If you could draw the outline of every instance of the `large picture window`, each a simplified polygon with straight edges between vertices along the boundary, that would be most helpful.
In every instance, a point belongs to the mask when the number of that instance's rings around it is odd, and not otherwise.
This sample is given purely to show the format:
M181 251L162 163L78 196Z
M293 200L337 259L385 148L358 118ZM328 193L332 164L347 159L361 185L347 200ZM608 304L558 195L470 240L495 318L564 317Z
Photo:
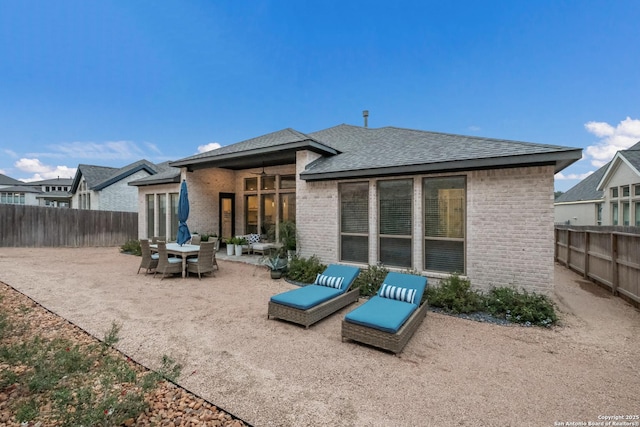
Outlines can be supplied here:
M245 197L245 221L246 219L245 227L246 233L258 233L258 196L254 195L250 195Z
M369 192L369 185L366 181L359 183L343 183L339 185L340 203L340 229L341 233L340 240L340 257L341 261L345 261L363 263L368 263L369 233L369 214L368 210Z
M167 198L166 194L158 194L158 230L160 236L166 236L168 240L170 238L167 234L166 222L167 220Z
M170 225L169 234L167 237L168 241L177 238L177 232L179 223L178 218L178 211L179 193L170 193L170 221L169 219Z
M465 237L466 185L464 177L444 177L442 178L424 178L423 183L425 243L424 256L424 270L465 274Z
M379 261L385 265L411 268L412 264L412 215L413 193L413 179L382 181L378 182L379 210Z

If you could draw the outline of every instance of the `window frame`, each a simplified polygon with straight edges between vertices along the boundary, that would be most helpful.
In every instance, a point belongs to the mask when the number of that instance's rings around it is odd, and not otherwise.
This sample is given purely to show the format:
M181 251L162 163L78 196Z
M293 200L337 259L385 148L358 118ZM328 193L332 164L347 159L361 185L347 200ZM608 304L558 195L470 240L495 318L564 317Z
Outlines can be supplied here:
M370 185L369 181L353 181L338 183L338 207L339 211L338 215L339 221L338 229L339 237L339 246L338 250L339 254L339 260L342 262L369 264L369 253L371 241L370 230L370 214L369 210L370 190ZM366 188L366 197L363 198L366 202L366 213L365 217L366 223L362 228L366 231L361 232L347 231L343 231L343 227L344 223L342 218L343 210L343 190L347 187L357 187L360 186ZM357 259L353 258L349 259L345 258L343 249L344 247L343 238L348 238L351 237L362 238L366 239L366 246L365 251L366 255L364 260Z
M413 264L413 243L414 215L415 209L414 205L415 197L415 185L413 177L408 178L386 179L376 180L377 194L377 233L378 249L377 258L378 262L391 267L406 268L412 268ZM388 183L397 183L404 181L410 183L410 205L409 218L410 222L409 229L409 234L396 234L382 233L382 221L384 220L381 207L382 199L381 195L382 193L381 185L383 186ZM405 265L390 263L383 260L382 248L384 239L397 239L402 241L409 240L409 262Z

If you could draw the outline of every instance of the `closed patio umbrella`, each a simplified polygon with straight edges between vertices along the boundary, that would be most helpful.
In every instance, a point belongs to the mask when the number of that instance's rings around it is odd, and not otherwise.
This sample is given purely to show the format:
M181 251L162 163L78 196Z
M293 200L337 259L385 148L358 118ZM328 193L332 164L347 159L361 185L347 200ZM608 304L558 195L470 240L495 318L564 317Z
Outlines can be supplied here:
M183 180L181 186L178 205L178 217L179 223L176 241L179 245L183 245L185 243L190 240L191 235L186 222L188 218L189 214L189 203L188 196L187 185L185 180Z

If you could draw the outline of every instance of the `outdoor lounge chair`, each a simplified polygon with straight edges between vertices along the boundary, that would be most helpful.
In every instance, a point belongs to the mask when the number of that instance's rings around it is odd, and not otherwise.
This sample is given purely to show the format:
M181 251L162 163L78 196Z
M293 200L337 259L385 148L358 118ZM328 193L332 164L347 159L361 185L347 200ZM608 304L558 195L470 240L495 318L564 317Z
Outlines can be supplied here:
M158 240L157 246L159 258L158 263L154 274L154 278L157 273L162 273L161 281L166 274L171 274L182 273L182 259L178 257L169 257L166 248L166 243Z
M344 307L358 300L359 294L359 289L348 290L360 271L358 267L331 264L323 273L318 275L314 284L301 287L272 296L269 302L267 318L273 317L302 325L306 328Z
M342 339L349 339L390 351L396 354L401 352L411 337L425 318L427 310L427 302L420 304L427 285L427 277L391 272L386 277L377 294L363 304L347 314L342 322Z
M213 275L214 265L214 260L215 252L214 254L215 242L211 241L212 242L201 242L197 257L195 258L187 258L187 273L197 273L200 280L201 278L201 274L210 273Z

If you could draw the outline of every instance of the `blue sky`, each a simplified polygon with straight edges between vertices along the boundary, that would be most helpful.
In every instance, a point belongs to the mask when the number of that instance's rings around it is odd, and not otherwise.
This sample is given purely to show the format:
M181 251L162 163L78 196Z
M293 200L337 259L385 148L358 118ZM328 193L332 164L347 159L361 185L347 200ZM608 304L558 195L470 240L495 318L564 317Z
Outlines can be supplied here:
M556 176L556 189L565 191L611 158L615 152L640 141L640 2L635 0L577 1L331 1L171 1L1 0L0 5L0 173L22 180L72 177L79 163L119 167L144 158L154 162L179 159L217 145L225 145L289 127L306 133L345 123L363 125L362 110L370 110L369 127L392 126L585 148L583 159Z

